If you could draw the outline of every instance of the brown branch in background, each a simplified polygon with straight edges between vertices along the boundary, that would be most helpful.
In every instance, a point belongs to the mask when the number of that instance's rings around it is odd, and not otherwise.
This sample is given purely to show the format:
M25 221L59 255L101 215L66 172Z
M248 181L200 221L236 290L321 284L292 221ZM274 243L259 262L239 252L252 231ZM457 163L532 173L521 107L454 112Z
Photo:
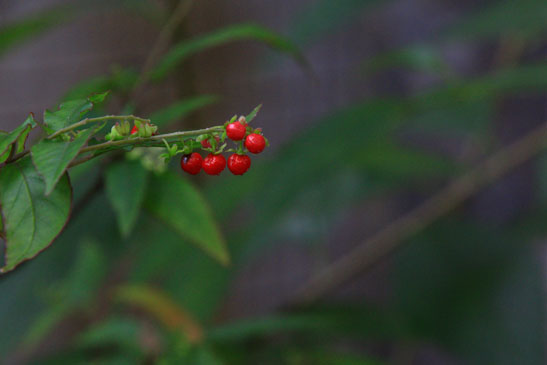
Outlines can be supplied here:
M455 180L436 194L359 245L350 252L318 272L297 294L288 305L293 306L299 306L311 304L327 294L339 286L366 270L401 246L407 238L426 228L436 220L450 212L481 189L539 153L543 148L547 147L547 122L538 128L497 152Z
M176 30L189 13L195 0L181 0L178 5L174 10L172 15L162 29L157 39L145 61L139 77L132 92L131 93L130 100L135 100L149 80L149 74L154 65L157 63L162 53L166 50L169 45Z

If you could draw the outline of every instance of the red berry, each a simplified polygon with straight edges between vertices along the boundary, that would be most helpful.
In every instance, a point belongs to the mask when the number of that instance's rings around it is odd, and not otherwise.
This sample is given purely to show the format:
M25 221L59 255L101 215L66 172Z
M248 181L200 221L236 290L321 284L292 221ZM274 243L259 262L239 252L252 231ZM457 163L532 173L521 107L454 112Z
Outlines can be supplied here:
M138 133L138 129L136 125L134 125L131 131L131 135L136 134L134 133Z
M245 136L246 132L246 125L241 123L237 121L227 125L226 129L227 135L230 139L234 141L238 141L242 140Z
M209 139L206 139L201 141L201 144L203 148L210 148L212 147L209 141ZM215 136L215 139L217 143L217 146L220 141L220 138L217 136Z
M181 168L186 172L190 174L194 175L198 174L202 167L203 161L203 160L202 156L198 153L195 152L190 154L184 155L181 159Z
M210 175L218 175L225 169L226 165L226 160L223 155L216 155L211 153L204 159L203 164L203 168L206 173Z
M251 161L250 157L246 155L232 154L228 159L228 167L231 172L235 175L242 175L249 169L251 165Z
M245 142L244 144L248 151L252 153L257 154L263 151L266 145L265 140L263 136L258 134L252 133L246 137Z

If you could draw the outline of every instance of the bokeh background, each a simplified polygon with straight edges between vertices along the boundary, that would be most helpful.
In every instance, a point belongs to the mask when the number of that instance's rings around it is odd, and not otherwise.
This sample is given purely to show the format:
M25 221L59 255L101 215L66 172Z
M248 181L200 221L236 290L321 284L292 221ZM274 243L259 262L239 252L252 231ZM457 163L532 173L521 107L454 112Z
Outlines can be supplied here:
M105 160L71 172L75 196L73 217L64 233L49 249L0 279L0 363L335 364L542 364L546 363L547 217L547 153L535 145L546 144L540 129L547 123L547 2L540 0L368 0L230 1L118 0L108 1L0 0L0 130L12 130L33 110L40 119L42 111L68 99L111 89L110 101L101 113L133 112L141 116L163 116L162 130L192 129L220 124L235 114L246 114L260 103L264 105L254 124L262 127L272 146L262 155L254 157L251 170L242 177L184 177L173 160L170 168L201 191L225 239L233 261L225 268L144 208L130 236L121 235L103 183L111 161ZM196 47L162 78L134 87L139 72L188 44ZM488 169L473 167L524 138L532 141L487 165L502 171L490 181L482 181ZM469 195L442 189L472 170ZM438 214L418 210L434 196L445 209ZM410 230L400 230L409 214L417 220ZM525 158L512 164L506 162L524 149ZM200 42L215 33L217 41ZM148 179L149 192L154 182L162 176ZM233 34L244 23L247 31ZM158 49L158 39L167 39Z

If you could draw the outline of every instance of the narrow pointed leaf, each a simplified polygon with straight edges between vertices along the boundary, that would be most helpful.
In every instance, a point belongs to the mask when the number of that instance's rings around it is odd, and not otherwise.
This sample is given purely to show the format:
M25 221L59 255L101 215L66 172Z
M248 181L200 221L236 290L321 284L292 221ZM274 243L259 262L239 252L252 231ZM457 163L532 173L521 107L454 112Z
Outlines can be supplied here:
M246 116L246 122L249 123L254 119L262 107L262 104L259 105L253 109L253 111Z
M192 242L223 264L227 264L229 260L229 255L218 227L204 198L188 181L170 173L166 173L160 176L154 176L151 182L151 188L145 202L145 206L150 213L172 228L184 238Z
M77 156L79 152L89 139L96 131L94 127L83 131L72 141L44 140L32 147L31 152L33 162L38 172L44 179L46 186L45 193L48 194L52 191L58 181L65 172L69 165Z
M4 133L0 134L0 154L3 156L6 151L16 142L18 142L19 138L23 135L25 139L31 129L35 127L36 123L32 114L30 114L28 118L22 124L12 131L8 133Z
M253 24L237 24L197 37L193 39L184 41L174 46L166 55L152 73L152 78L156 80L162 79L171 71L178 66L189 57L204 50L230 42L241 40L256 40L264 43L278 51L288 54L304 65L308 64L298 48L289 40L264 27Z
M132 230L137 220L146 191L148 178L148 172L139 161L122 161L108 166L105 174L106 192L116 214L120 230L123 236L127 236Z
M21 153L25 150L25 147L27 139L32 128L31 126L27 126L19 136L17 140L17 144L15 152L16 154Z
M12 146L10 144L7 149L1 154L0 155L0 163L6 161L9 156L10 155ZM0 131L0 140L7 135L7 133L2 131Z
M198 343L203 340L204 330L191 313L189 312L165 293L152 287L132 285L134 286L122 286L116 292L115 297L119 302L128 304L141 309L155 318L166 327L172 330L178 330L182 332L191 343Z
M12 270L19 264L24 261L32 258L48 246L60 233L68 220L72 196L72 191L67 173L64 175L50 195L45 197L45 184L35 169L30 158L27 157L6 166L0 171L0 205L2 209L2 214L6 241L5 266L0 269L2 273Z

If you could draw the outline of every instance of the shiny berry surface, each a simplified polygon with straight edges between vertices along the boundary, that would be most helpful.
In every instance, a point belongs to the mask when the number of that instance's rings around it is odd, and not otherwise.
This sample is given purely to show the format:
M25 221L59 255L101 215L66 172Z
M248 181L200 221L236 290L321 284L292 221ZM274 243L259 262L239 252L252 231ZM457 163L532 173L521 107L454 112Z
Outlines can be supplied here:
M234 141L238 141L242 140L245 136L246 132L246 126L241 123L237 121L227 125L226 130L228 138L229 138Z
M210 142L209 139L208 139L200 141L203 148L210 148L212 147ZM217 143L217 146L220 141L220 138L217 136L215 136L215 139Z
M263 151L266 145L265 140L263 136L255 133L251 133L253 134L248 135L245 140L245 147L248 151L252 153L257 154Z
M131 131L131 135L136 134L134 133L138 133L138 129L136 125L134 125Z
M193 153L182 156L181 161L181 169L190 174L195 175L199 173L202 167L203 161L203 160L202 156L198 153L195 152Z
M246 155L232 154L228 159L228 167L231 172L235 175L243 175L249 169L251 165L251 161L250 157Z
M220 155L209 154L204 160L202 165L205 172L210 175L218 175L225 169L226 165L226 160L224 156Z

